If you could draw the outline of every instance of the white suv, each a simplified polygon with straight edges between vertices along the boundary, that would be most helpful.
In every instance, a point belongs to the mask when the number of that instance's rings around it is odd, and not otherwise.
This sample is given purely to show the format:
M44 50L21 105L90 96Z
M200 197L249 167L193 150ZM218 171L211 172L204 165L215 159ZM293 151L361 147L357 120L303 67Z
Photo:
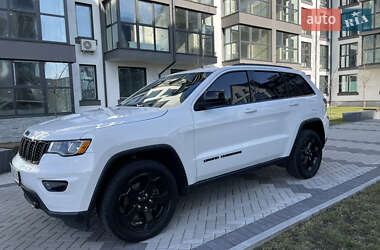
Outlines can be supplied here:
M167 76L139 90L116 107L69 115L31 127L24 133L19 151L12 161L12 174L24 192L26 199L34 206L53 216L87 219L95 208L105 226L118 237L128 241L140 241L156 235L168 224L174 213L178 194L184 194L192 186L221 177L265 165L275 164L286 167L289 173L298 178L309 178L314 176L319 168L326 139L329 121L326 115L326 100L310 80L301 72L286 67L255 65L236 65L220 68L209 68L183 72Z

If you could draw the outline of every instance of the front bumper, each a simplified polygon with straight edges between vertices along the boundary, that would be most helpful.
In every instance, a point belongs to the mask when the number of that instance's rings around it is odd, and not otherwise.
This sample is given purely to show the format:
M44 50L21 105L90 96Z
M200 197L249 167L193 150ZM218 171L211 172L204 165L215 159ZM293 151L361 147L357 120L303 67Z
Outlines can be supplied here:
M38 165L25 161L17 154L13 159L11 163L13 170L19 172L21 181L20 185L24 192L26 199L35 207L43 210L50 215L58 217L61 215L66 216L82 214L87 213L92 195L91 184L92 169L94 165L94 156L91 152L83 155L71 157L64 157L54 154L45 154ZM46 189L42 183L43 180L54 181L67 181L68 185L66 190L62 192L51 192Z

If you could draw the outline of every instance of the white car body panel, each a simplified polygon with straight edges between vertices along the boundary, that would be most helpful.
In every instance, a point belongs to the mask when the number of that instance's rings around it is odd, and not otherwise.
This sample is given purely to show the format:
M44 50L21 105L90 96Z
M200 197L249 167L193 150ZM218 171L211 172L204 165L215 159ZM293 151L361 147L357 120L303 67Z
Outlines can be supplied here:
M212 73L201 85L197 87L183 103L173 108L151 108L125 107L105 108L79 114L74 114L43 123L29 128L27 137L34 140L56 141L63 140L92 139L91 143L86 153L78 156L66 157L48 153L44 154L38 165L25 161L17 154L12 161L13 168L20 172L22 184L27 188L36 192L50 211L63 213L87 211L103 170L110 159L119 153L155 145L168 145L176 151L183 165L189 185L250 166L289 156L301 124L304 120L315 119L322 120L326 136L329 125L323 96L314 85L308 80L316 94L312 96L306 96L224 107L200 111L194 111L194 104L209 86L221 75L230 71L255 70L255 66L234 66L218 69L203 69ZM42 180L67 180L69 184L65 192L48 192L42 184ZM265 67L259 66L260 70L278 71L303 74L294 70L275 67ZM206 160L219 156L217 160Z

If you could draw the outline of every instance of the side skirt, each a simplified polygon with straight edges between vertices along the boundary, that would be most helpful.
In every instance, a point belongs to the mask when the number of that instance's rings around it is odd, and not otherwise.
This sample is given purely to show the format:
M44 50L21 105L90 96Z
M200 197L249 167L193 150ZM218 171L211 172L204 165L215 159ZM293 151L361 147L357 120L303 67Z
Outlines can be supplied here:
M187 193L191 192L194 188L205 184L215 182L215 181L229 176L233 176L241 174L249 171L261 169L261 168L270 166L275 165L277 165L281 167L286 167L287 163L288 163L289 157L282 157L284 158L280 158L261 163L254 165L241 169L231 172L220 175L203 180L190 185L187 187L186 192Z

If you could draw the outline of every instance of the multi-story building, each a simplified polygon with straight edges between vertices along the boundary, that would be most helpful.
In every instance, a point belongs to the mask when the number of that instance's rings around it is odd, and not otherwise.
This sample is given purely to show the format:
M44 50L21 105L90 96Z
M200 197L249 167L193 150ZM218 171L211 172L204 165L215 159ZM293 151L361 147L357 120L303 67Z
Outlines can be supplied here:
M372 26L370 30L362 31L351 31L333 32L332 37L332 43L334 48L332 52L332 56L331 79L332 79L331 100L333 105L359 106L380 107L380 86L379 82L380 72L380 0L358 1L360 0L341 0L339 1L333 1L333 8L352 9L370 9L371 13L371 22Z
M0 0L0 128L0 142L11 141L29 125L58 116L103 107L114 106L140 88L166 74L204 66L218 66L245 63L275 64L302 69L323 92L339 104L362 97L362 88L357 84L357 96L349 96L359 78L359 71L363 68L369 72L366 76L376 73L378 45L375 30L355 36L347 33L344 38L330 32L302 31L300 24L302 8L329 8L328 0ZM373 22L376 27L378 0L370 0L367 4L374 7ZM366 63L362 67L360 50L365 38ZM352 6L356 6L355 0L341 0ZM337 49L330 49L343 45L341 59ZM356 66L351 65L355 48ZM369 81L366 90L371 88L375 81ZM329 80L334 79L331 92ZM345 69L336 63L342 61Z

